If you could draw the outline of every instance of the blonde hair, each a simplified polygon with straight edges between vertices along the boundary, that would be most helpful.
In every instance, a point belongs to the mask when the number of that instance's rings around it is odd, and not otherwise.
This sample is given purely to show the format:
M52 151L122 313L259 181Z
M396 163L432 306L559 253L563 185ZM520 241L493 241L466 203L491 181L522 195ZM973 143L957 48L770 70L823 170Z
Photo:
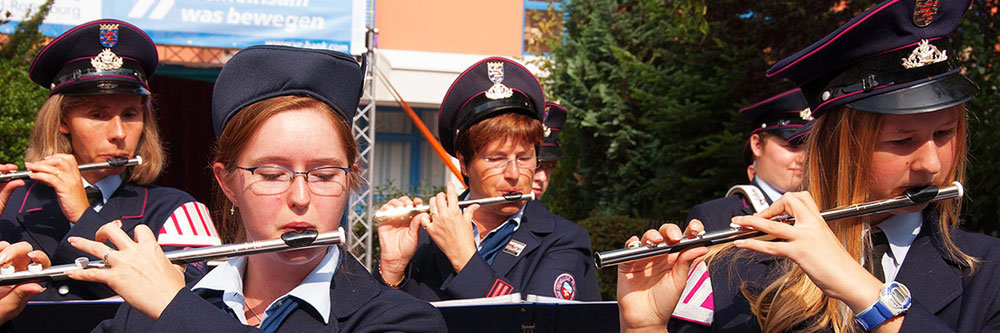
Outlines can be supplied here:
M819 118L806 142L807 168L802 187L808 191L821 209L828 209L874 200L869 192L873 180L869 175L872 157L884 116L880 114L856 110L843 106ZM825 295L795 263L783 257L777 265L776 278L759 291L749 290L744 283L740 289L749 302L751 309L763 331L770 332L795 330L811 332L832 329L836 332L849 332L857 330L851 319L855 314L842 302ZM929 209L937 215L939 232L948 255L971 274L979 260L962 252L951 239L951 233L959 225L960 200L945 200L930 204ZM872 222L870 217L855 217L829 223L829 227L842 242L849 254L860 263L863 257L871 254L871 243L863 229ZM956 130L955 163L940 186L964 180L967 148L966 141L967 122L963 107L956 107L954 112L961 112ZM747 251L733 250L731 245L711 251L707 258L711 261L721 255L748 256Z
M347 154L348 167L353 170L348 175L349 186L353 191L360 188L362 179L359 172L353 167L359 155L359 145L353 136L351 124L330 106L311 97L285 95L262 100L240 110L227 122L214 150L212 163L220 163L225 166L224 179L229 179L237 169L236 160L249 144L252 137L265 122L276 114L287 111L307 109L319 110L331 120ZM213 218L224 243L246 242L245 227L239 214L229 214L230 210L238 209L224 194L219 183L213 185Z
M98 98L109 98L109 95L95 95L75 96L56 94L49 97L38 112L25 156L25 160L33 162L42 160L44 157L59 153L74 154L69 135L60 133L59 129L65 120L67 112L79 106L84 105ZM134 154L142 156L143 164L125 170L125 181L143 185L150 184L158 177L167 164L167 158L159 137L155 114L149 98L144 98L142 110L143 116L143 128Z

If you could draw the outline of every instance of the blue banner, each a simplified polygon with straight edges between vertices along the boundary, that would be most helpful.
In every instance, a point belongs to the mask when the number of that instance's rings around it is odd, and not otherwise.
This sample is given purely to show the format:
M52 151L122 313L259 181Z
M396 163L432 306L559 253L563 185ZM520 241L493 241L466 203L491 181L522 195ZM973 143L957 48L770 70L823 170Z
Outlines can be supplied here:
M157 44L211 47L238 48L260 44L272 44L327 49L356 54L364 53L366 0L106 0L56 0L41 29L45 35L54 37L78 24L102 18L113 18L132 23L147 32ZM0 0L0 12L11 11L11 23L0 26L0 33L10 33L27 12L36 10L43 0Z

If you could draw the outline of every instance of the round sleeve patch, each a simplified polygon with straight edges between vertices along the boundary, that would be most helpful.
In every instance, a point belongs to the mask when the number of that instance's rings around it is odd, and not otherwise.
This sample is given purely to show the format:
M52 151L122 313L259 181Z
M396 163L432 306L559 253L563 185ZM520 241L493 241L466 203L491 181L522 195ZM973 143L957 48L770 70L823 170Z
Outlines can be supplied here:
M567 273L563 273L556 278L554 284L553 289L555 297L564 299L571 300L575 299L576 291L575 279L571 274Z

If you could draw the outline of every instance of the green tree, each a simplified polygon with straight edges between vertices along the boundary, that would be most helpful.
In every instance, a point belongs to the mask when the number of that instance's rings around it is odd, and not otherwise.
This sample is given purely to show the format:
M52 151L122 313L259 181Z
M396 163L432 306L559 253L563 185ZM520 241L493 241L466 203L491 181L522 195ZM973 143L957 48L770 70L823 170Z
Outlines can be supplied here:
M951 37L957 53L957 58L962 64L966 75L980 86L981 90L978 96L968 103L970 124L969 143L969 164L966 184L967 194L963 211L964 229L991 234L997 237L1000 232L1000 178L996 177L1000 170L994 159L1000 155L1000 97L1000 75L997 71L1000 66L1000 16L998 12L1000 1L995 0L975 1L972 9L966 13L958 30Z
M28 73L30 64L45 38L37 29L47 15L53 0L48 0L35 12L18 24L15 30L0 47L0 97L0 134L0 163L15 163L22 167L24 154L33 125L34 116L47 97L48 91L33 83L29 78ZM7 24L11 14L7 12L0 24Z
M763 71L782 58L804 48L876 3L871 1L806 2L729 0L710 1L688 0L667 1L643 0L573 0L562 5L566 13L564 42L554 48L550 80L545 82L550 93L569 109L570 116L562 136L566 156L554 173L547 204L556 213L576 221L592 216L628 216L636 218L680 221L692 205L721 196L732 184L748 182L739 154L750 128L735 110L793 87L790 83L766 79ZM955 36L967 74L984 89L970 104L972 120L971 130L970 205L966 211L970 229L981 231L997 230L996 222L1000 214L1000 181L987 176L996 172L994 164L982 160L1000 154L997 81L995 71L998 59L996 0L988 0L974 4Z

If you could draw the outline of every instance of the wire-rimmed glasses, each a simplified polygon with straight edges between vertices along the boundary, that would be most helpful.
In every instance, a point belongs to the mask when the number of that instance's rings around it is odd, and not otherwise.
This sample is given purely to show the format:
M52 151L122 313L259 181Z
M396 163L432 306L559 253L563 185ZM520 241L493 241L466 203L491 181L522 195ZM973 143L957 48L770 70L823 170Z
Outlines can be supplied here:
M250 186L253 192L260 195L271 195L283 193L289 189L296 175L302 175L313 194L324 196L340 196L346 188L347 178L350 168L330 166L320 167L300 172L277 166L236 167L240 169L249 171L254 179Z

